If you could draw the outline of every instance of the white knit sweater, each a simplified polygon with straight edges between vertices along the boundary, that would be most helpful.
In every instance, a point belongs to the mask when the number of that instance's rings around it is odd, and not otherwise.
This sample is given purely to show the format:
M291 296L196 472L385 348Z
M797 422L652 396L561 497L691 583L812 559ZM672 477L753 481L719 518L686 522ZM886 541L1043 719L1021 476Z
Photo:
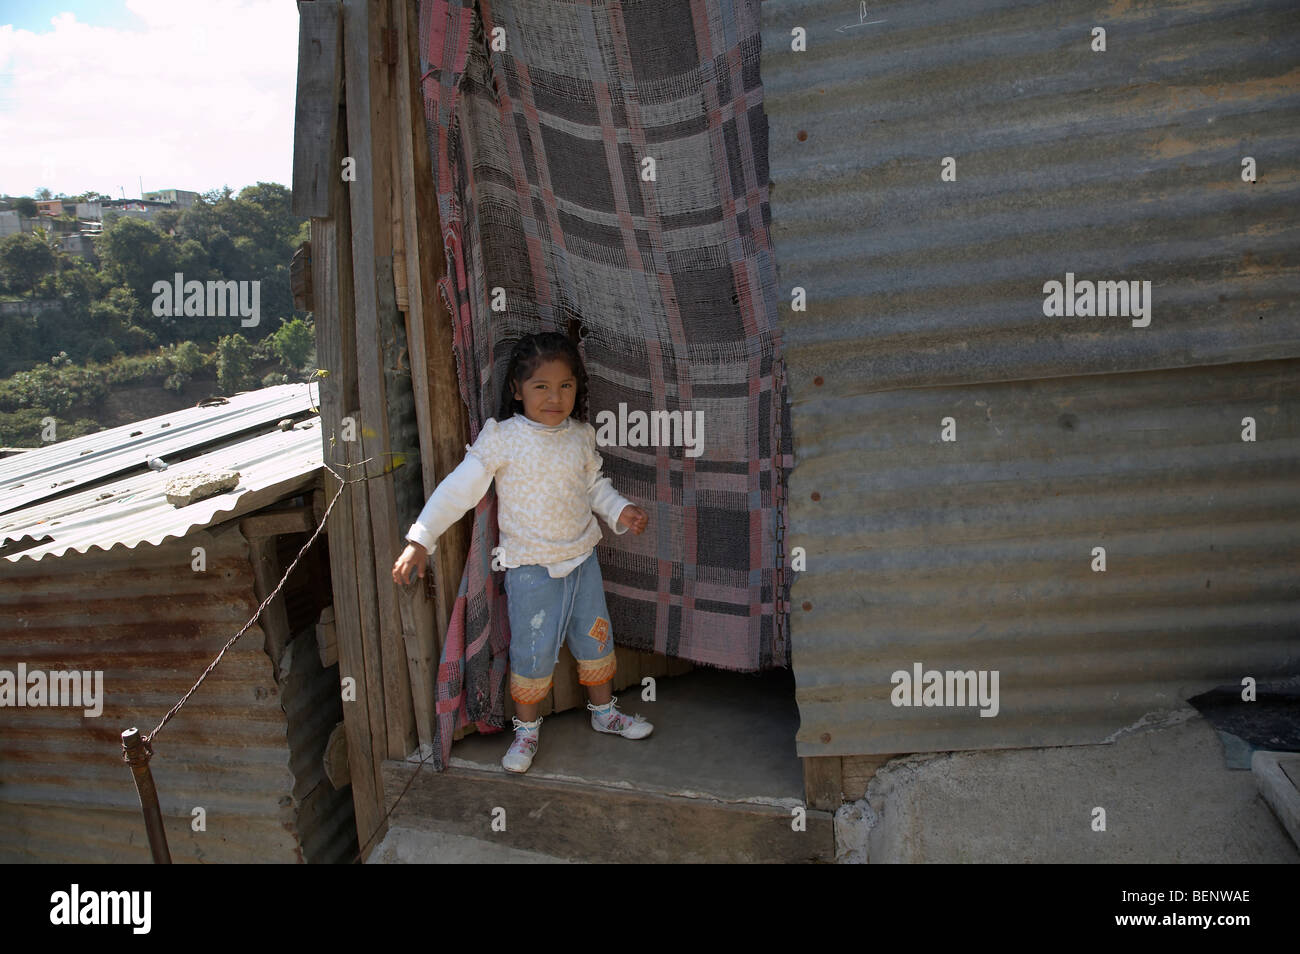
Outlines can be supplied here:
M497 484L501 566L546 565L551 577L564 577L590 556L602 533L593 513L598 513L618 535L627 531L617 523L622 510L630 504L601 473L602 459L596 451L596 433L592 426L567 417L561 425L547 426L517 414L499 423L489 417L462 463L437 486L406 536L432 553L441 534L481 500L494 478Z

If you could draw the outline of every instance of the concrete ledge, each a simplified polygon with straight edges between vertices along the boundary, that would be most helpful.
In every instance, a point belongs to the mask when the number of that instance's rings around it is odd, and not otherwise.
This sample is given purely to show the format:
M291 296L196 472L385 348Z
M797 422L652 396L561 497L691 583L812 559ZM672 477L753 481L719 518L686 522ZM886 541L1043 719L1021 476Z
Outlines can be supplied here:
M1295 844L1300 847L1300 770L1300 754L1263 751L1256 751L1252 756L1251 769L1261 793Z
M367 864L564 864L569 862L540 853L517 849L480 839L440 832L433 832L397 826L392 826L367 859Z
M834 855L833 819L829 812L806 811L806 831L793 831L790 809L619 789L606 786L452 767L441 773L422 772L414 778L392 819L393 826L478 839L499 846L572 861L652 863L789 863L830 862ZM415 767L397 760L383 763L384 790L390 794L387 809L415 773ZM493 830L493 819L504 817L505 831Z
M1141 863L1296 863L1300 856L1295 843L1265 803L1251 774L1226 768L1214 728L1189 706L1149 714L1113 735L1111 744L912 755L892 759L872 778L865 800L840 815L840 859L872 862Z

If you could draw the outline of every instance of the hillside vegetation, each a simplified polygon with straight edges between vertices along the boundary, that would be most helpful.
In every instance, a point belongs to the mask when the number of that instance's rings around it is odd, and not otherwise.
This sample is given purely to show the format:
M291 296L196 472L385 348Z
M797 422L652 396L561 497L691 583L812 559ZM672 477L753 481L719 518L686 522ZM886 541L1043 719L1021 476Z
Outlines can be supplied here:
M185 407L205 397L306 378L315 359L313 330L308 313L294 311L288 271L293 252L308 236L308 220L292 214L289 189L274 183L257 183L234 196L229 188L207 193L190 209L161 211L151 222L105 212L104 231L95 241L96 262L63 252L48 232L23 233L0 240L0 302L32 302L4 307L29 314L0 314L0 446L39 446L51 431L41 423L54 417L59 440ZM186 281L259 282L259 323L245 327L239 315L175 317L155 315L155 282L172 283L177 272Z

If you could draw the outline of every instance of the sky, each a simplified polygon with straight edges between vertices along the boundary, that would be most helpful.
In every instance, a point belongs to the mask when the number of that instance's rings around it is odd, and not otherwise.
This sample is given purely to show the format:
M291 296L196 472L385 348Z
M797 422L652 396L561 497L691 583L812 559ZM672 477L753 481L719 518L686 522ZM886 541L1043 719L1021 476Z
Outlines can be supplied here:
M94 190L117 197L138 198L144 192L173 188L199 192L229 186L236 191L260 181L291 185L299 15L294 0L0 0L0 194L31 195L41 186L71 195Z

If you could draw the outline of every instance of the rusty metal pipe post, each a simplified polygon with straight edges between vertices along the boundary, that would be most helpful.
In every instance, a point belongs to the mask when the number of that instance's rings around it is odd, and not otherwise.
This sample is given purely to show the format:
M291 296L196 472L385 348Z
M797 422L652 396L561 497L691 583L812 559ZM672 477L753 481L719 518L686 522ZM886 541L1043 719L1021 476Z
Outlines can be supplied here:
M159 864L172 864L170 856L155 786L149 766L149 760L152 754L151 749L141 736L137 728L133 727L121 733L124 756L131 768L143 814L153 862Z

